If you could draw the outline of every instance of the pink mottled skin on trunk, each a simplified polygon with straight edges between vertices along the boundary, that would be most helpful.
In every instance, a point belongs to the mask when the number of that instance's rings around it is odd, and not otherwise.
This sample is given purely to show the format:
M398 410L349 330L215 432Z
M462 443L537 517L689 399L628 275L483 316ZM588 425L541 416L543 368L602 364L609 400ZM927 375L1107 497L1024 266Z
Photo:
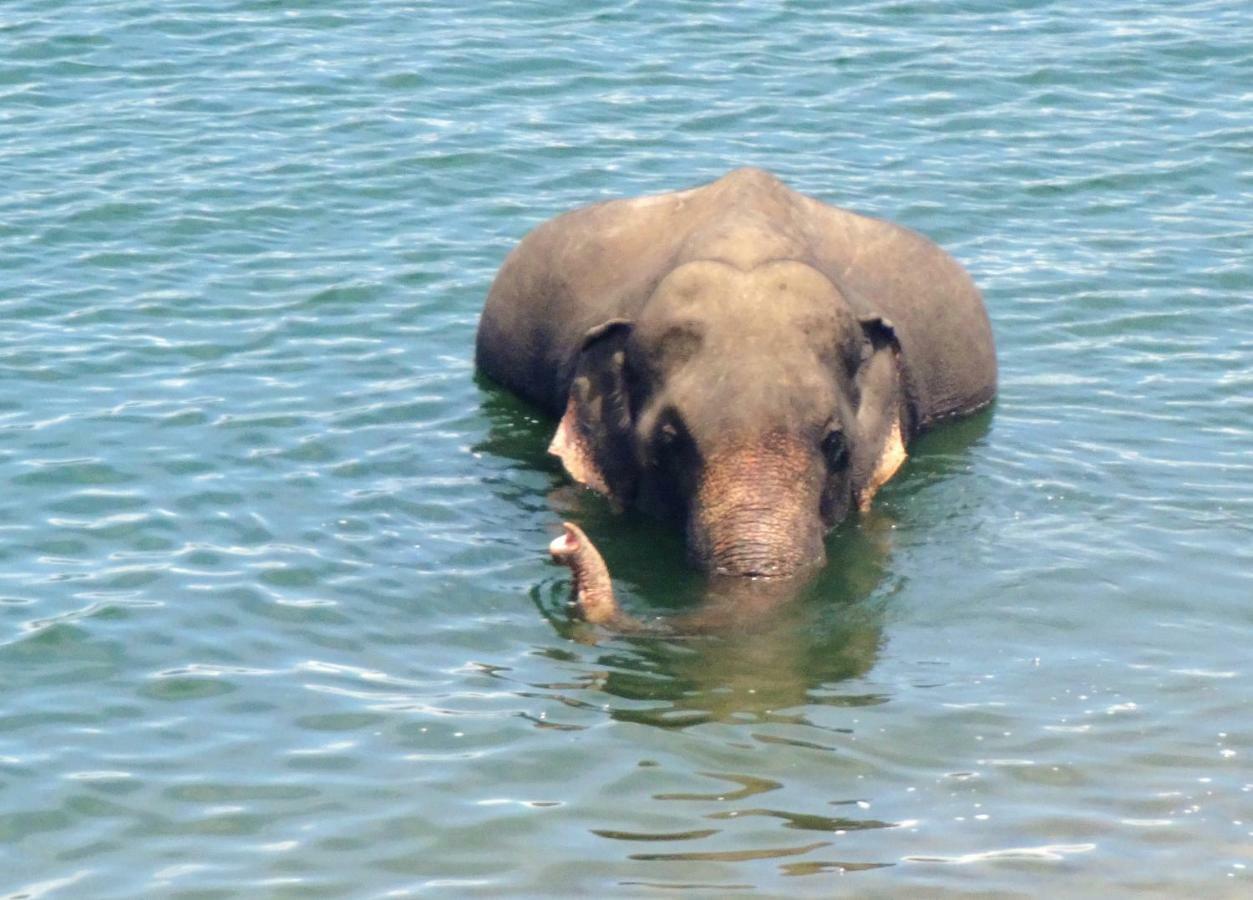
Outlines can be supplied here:
M578 616L589 623L610 625L621 619L608 570L599 552L581 529L572 523L566 521L563 525L563 534L550 543L549 550L554 561L570 568L573 576L574 603Z

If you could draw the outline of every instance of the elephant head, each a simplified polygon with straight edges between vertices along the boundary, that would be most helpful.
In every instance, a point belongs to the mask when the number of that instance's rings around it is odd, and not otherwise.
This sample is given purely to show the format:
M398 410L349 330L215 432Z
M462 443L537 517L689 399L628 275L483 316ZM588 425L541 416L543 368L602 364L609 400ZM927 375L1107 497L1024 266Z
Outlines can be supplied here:
M857 316L845 290L815 268L795 260L777 260L747 271L717 260L697 260L672 269L658 284L634 321L612 318L590 328L566 378L569 388L565 413L551 447L573 477L622 503L678 513L685 525L690 558L713 573L743 576L789 576L824 563L824 534L855 506L864 507L905 458L904 441L910 426L898 343L891 323L878 316Z

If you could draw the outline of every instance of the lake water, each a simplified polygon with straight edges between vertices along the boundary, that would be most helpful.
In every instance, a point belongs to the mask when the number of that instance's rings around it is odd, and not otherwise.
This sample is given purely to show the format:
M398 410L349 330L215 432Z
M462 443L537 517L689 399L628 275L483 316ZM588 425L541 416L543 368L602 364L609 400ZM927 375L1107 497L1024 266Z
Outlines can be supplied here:
M1162 2L516 2L5 1L0 11L0 884L5 897L762 896L1250 896L1253 819L1253 14L1245 0ZM965 263L984 290L998 339L1002 392L992 413L928 435L870 512L830 536L831 565L802 602L758 633L709 640L591 639L564 620L569 574L545 559L562 516L582 522L610 561L625 605L642 614L685 608L701 598L676 532L572 488L543 450L553 425L473 376L472 341L482 299L504 254L532 226L580 203L696 185L744 163L767 167L799 191L923 230Z

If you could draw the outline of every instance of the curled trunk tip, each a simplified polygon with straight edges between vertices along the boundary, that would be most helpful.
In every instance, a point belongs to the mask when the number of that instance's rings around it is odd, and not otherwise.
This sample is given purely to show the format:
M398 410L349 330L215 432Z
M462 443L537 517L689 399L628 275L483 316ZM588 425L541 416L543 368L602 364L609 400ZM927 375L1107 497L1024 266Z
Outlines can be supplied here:
M549 547L550 553L555 561L563 563L579 551L581 535L585 538L578 526L568 522L562 522L563 534L551 541Z
M563 522L563 533L550 543L549 550L554 561L570 568L573 576L574 604L579 617L591 623L610 624L621 618L607 567L598 551L580 527L570 522Z

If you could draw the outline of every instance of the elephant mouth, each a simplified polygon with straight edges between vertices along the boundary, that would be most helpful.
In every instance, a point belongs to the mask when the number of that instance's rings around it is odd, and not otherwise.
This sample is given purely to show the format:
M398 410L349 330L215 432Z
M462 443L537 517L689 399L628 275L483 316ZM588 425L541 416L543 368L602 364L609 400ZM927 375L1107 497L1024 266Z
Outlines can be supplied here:
M776 556L763 561L748 561L731 558L714 561L710 570L712 575L742 579L785 581L804 577L821 568L825 559L821 556L809 559L781 559Z

